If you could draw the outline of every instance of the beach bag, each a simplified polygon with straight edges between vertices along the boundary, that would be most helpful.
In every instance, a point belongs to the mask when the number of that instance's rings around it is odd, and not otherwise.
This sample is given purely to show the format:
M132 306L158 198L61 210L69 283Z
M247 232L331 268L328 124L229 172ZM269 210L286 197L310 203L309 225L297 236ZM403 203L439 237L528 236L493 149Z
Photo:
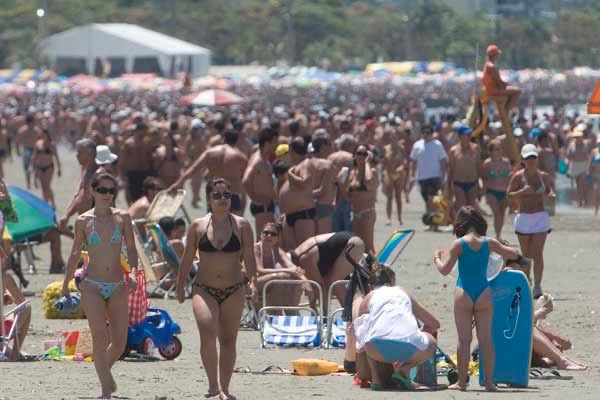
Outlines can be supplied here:
M137 284L136 290L132 292L129 292L128 304L129 316L129 326L137 325L145 319L147 310L149 306L149 302L146 290L146 281L144 271L143 269L139 269L135 277Z

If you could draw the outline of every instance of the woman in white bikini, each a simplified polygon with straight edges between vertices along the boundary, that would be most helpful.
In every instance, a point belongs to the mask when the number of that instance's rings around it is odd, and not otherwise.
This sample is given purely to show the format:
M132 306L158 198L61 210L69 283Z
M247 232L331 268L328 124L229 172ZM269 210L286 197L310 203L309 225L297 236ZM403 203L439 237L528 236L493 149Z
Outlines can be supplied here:
M123 353L127 340L128 318L128 288L135 289L135 280L127 276L121 266L121 251L123 242L127 249L127 257L132 276L136 276L138 260L134 239L131 219L126 211L112 208L117 191L117 180L112 175L103 174L95 177L91 184L95 207L80 215L75 224L75 235L71 253L68 260L62 291L64 297L70 298L70 291L68 285L80 260L82 248L86 246L89 256L89 262L82 273L80 282L81 302L86 315L92 336L94 364L102 387L101 399L110 399L117 387L110 370Z
M526 144L521 151L524 168L512 177L509 185L508 194L509 199L515 201L518 205L514 224L516 233L518 237L522 253L526 257L533 259L534 267L534 279L533 296L538 299L542 294L541 284L544 268L543 252L547 235L551 231L549 214L544 207L544 195L554 199L555 195L548 174L538 169L538 152L536 146L532 144ZM524 272L530 277L530 272L528 267Z

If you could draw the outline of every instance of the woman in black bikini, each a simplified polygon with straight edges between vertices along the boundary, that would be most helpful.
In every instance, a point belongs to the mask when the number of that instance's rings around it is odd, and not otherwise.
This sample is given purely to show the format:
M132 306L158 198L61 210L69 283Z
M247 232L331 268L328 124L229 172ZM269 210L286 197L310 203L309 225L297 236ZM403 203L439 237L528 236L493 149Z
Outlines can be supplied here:
M375 169L372 164L373 155L368 149L367 145L358 145L354 152L354 168L350 171L347 183L348 197L351 205L352 213L352 231L363 240L366 247L366 251L374 254L374 227L376 219L376 192L378 183Z
M61 177L61 170L60 161L54 144L48 130L44 129L41 137L37 141L34 147L30 165L30 171L35 177L34 184L37 188L37 182L39 181L41 185L43 199L55 208L54 194L51 187L51 183L54 172L54 161L56 161L57 171L58 176Z
M350 252L351 257L358 262L365 251L365 244L362 239L350 232L343 231L341 232L331 233L314 236L301 243L296 249L290 252L290 256L293 263L300 266L305 272L306 279L317 281L321 286L323 291L323 295L326 296L332 283L338 280L344 279L354 271L353 267L347 259L344 253L345 249L352 245ZM342 306L344 305L345 288L342 286L336 286L334 290L335 295ZM324 316L328 313L326 301L323 307Z
M221 400L230 399L229 386L236 360L236 344L240 320L244 306L244 292L243 288L248 281L252 291L256 294L256 263L254 253L254 240L251 226L246 219L230 213L231 193L230 184L222 178L216 178L207 184L207 197L212 213L193 222L188 230L187 241L177 282L177 299L182 304L185 297L184 288L196 251L200 253L202 267L197 274L193 294L193 310L199 330L201 345L201 357L209 383L207 397L219 396ZM218 355L216 346L217 338L221 347Z

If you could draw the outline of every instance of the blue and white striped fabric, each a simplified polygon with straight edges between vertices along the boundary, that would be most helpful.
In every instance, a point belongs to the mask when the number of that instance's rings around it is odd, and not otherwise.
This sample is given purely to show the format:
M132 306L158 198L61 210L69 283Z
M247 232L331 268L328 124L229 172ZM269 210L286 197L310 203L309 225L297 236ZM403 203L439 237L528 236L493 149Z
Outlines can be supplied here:
M342 318L338 316L334 320L331 327L332 332L331 333L331 341L330 346L337 348L344 348L346 345L346 322Z
M265 343L279 346L302 347L317 347L321 344L321 339L318 322L318 317L314 316L266 316L263 321L263 336Z

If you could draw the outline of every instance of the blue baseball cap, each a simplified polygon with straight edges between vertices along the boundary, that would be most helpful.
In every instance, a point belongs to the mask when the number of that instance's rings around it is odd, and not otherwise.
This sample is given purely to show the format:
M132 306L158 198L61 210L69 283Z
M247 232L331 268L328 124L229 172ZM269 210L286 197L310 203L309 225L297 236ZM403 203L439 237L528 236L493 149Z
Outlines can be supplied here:
M472 129L470 127L463 125L456 129L456 132L460 135L469 135L472 133Z
M536 139L540 134L542 132L541 129L540 129L536 127L531 130L528 135L530 139Z

